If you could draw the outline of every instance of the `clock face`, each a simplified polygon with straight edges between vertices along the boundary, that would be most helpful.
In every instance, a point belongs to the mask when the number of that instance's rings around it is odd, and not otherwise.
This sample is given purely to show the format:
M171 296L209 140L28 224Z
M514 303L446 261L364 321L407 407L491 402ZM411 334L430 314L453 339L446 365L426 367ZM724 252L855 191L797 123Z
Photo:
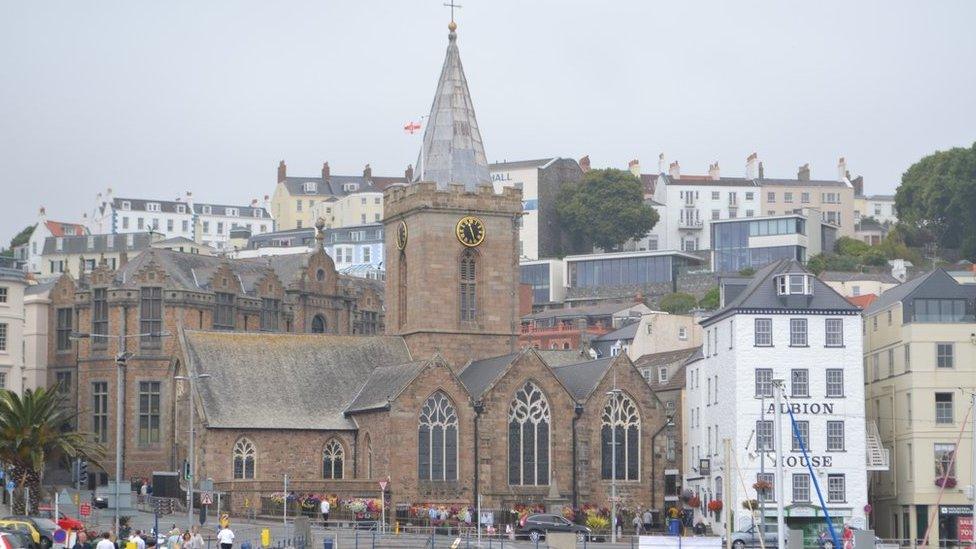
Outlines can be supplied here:
M396 230L396 244L398 249L402 251L405 247L407 242L407 227L404 221L401 221L398 226Z
M475 247L479 245L484 241L486 234L484 223L479 218L472 216L466 216L459 220L456 226L456 235L458 239L464 246L471 247Z

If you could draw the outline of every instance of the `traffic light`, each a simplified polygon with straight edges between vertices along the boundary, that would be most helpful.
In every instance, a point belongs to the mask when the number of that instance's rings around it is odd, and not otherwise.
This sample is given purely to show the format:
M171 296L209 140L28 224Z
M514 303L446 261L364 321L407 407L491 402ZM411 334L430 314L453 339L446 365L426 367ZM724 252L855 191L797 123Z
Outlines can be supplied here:
M184 460L183 467L183 476L184 480L191 480L191 475L190 464L188 460Z
M78 475L79 485L83 487L88 485L88 464L87 460L81 459L78 462Z

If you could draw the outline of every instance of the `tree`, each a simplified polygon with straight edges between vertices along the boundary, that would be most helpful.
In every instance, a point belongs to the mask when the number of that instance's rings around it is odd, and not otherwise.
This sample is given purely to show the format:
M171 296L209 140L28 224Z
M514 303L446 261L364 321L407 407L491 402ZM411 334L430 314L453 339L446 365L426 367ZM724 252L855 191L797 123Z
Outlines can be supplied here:
M945 151L938 151L923 158L914 164L903 174L901 183L896 192L896 205L900 221L912 227L931 231L939 245L946 248L958 248L968 257L976 256L976 218L972 214L976 209L976 142L969 148L958 147Z
M718 286L714 286L708 290L698 303L699 307L705 310L713 310L718 309L720 302L720 294Z
M865 242L849 237L844 236L837 239L835 243L834 250L839 254L859 257L868 252L871 248L871 246Z
M11 249L15 247L19 246L28 242L32 234L34 229L34 225L30 225L21 230L18 234L11 239L10 244Z
M668 294L662 297L659 305L662 310L672 314L685 314L695 308L697 301L694 296L686 293L679 292Z
M644 237L658 221L659 216L655 209L643 202L643 187L640 181L629 172L615 169L590 170L579 183L562 187L557 197L556 208L564 229L577 241L588 241L605 250L617 249L628 240Z
M29 488L30 508L37 509L45 463L50 460L66 458L81 458L96 462L104 456L105 448L94 442L89 434L64 430L63 427L76 417L77 413L65 405L65 397L56 386L49 389L42 388L25 390L22 397L11 391L0 390L0 461L7 463L7 474L17 485L22 495L24 486ZM23 496L15 500L13 514L25 514L25 501Z

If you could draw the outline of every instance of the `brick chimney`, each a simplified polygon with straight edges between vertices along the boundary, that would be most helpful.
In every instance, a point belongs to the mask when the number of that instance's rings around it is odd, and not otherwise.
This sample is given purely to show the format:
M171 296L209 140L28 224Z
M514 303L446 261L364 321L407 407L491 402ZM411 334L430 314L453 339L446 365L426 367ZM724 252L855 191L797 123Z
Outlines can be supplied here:
M805 164L799 167L798 170L797 179L801 181L810 181L810 170L809 163L805 163Z
M845 181L849 175L848 171L845 157L840 157L838 163L837 172L838 170L838 181Z
M720 171L719 164L717 161L709 165L709 175L710 179L715 180L720 180Z
M284 160L281 160L278 165L277 178L277 182L283 182L286 178L286 174L287 170L286 165Z
M580 158L578 162L582 171L585 173L591 170L590 156L586 155Z
M666 162L664 153L663 152L659 154L658 161L658 174L664 174L665 170Z
M252 199L250 206L253 208L259 207L258 206L258 199L254 198L256 199Z
M676 179L680 179L680 167L678 161L673 161L669 166L669 174L671 178Z
M762 161L761 160L758 164L758 177L760 180L764 179L764 166Z
M404 175L407 182L411 182L413 179L414 170L413 169L412 164L408 164L408 165L405 170Z
M746 179L753 180L757 178L757 172L758 156L756 151L747 157L746 164L746 173L745 175Z
M324 162L321 171L321 175L323 180L329 179L330 175L330 169L328 161Z
M638 159L634 159L629 162L628 167L632 175L639 178L641 173L640 163Z
M854 189L855 196L863 196L863 187L864 183L863 176L860 175L855 178L851 180L852 185Z
M367 163L364 168L363 173L363 177L366 179L371 179L371 175L372 175L370 164Z

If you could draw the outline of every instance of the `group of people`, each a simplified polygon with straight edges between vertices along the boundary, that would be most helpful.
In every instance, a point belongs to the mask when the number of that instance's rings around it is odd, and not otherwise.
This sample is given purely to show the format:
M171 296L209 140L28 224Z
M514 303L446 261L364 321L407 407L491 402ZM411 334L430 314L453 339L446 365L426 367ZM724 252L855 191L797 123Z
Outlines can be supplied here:
M635 513L632 522L634 529L634 535L648 534L651 533L653 525L653 515L650 509L645 509L642 513L640 508L638 508Z
M127 537L117 537L107 531L98 536L96 541L85 532L79 532L75 542L70 549L146 549L147 545L152 546L156 545L156 539L147 544L144 531L136 530ZM165 544L168 549L206 549L207 545L197 526L183 531L174 524L172 528L166 535ZM234 541L234 533L228 526L224 526L217 532L217 539L222 549L232 549Z

